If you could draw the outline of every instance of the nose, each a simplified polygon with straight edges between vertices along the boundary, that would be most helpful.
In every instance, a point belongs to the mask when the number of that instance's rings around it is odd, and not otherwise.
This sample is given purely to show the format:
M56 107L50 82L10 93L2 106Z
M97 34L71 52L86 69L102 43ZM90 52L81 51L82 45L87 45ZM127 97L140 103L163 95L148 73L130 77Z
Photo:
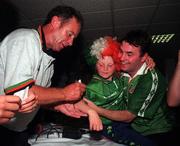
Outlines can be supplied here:
M104 66L104 70L107 71L108 70L108 66Z

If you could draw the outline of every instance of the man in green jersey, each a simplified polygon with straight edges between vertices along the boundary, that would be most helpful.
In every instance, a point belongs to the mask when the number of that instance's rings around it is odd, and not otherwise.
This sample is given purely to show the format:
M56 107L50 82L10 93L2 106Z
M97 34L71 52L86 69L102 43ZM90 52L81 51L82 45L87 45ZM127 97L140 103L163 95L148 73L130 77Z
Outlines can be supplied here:
M123 83L119 78L118 74L121 68L120 63L121 54L120 47L120 43L116 39L109 36L105 36L98 39L94 41L89 50L91 56L88 60L91 65L94 65L95 72L91 80L86 87L85 98L86 98L96 104L96 105L106 109L113 110L122 110L126 109L126 105L123 96ZM156 146L152 141L142 135L131 127L130 123L127 123L119 121L115 121L105 117L101 116L102 124L98 117L96 112L90 108L85 104L83 104L83 100L79 101L81 102L75 104L76 108L88 114L89 122L89 126L90 130L94 130L91 135L96 139L98 139L102 136L108 137L110 139L118 143L123 144L130 146ZM93 64L92 60L94 60L94 64ZM95 132L99 130L101 132ZM113 133L111 132L114 128ZM103 128L101 127L103 123Z
M170 116L170 112L167 105L166 100L166 83L164 78L161 74L157 69L148 69L146 63L145 65L145 60L147 56L147 52L151 43L151 39L147 33L141 30L134 30L136 31L131 31L122 39L121 50L122 54L120 62L122 74L119 80L123 83L123 87L124 109L122 110L110 110L100 107L98 107L91 102L87 100L89 106L98 112L98 114L112 120L116 121L120 121L126 123L130 123L133 129L145 136L149 137L151 139L160 146L170 145L174 142L172 140L169 144L167 141L172 137L171 131L173 126L173 120ZM111 130L112 134L117 132L115 128Z

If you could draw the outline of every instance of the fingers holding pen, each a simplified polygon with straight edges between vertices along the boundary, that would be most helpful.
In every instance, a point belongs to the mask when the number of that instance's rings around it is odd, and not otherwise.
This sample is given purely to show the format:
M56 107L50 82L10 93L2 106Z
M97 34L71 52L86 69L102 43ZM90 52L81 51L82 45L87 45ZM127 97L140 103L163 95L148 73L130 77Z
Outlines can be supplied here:
M64 97L65 95L65 100L68 101L79 100L82 96L84 94L86 87L86 85L82 83L78 82L74 82L76 83L73 83L67 86L63 89Z

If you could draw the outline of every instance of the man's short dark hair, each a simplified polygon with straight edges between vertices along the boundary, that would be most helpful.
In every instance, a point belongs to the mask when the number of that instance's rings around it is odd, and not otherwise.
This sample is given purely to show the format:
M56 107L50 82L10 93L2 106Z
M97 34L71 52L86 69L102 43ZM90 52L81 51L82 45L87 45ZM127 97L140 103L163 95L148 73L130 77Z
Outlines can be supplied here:
M62 18L62 21L66 22L65 21L70 19L72 19L70 18L75 17L77 21L81 24L82 27L83 23L83 19L81 13L75 9L69 6L62 5L58 5L60 6L57 6L51 10L48 14L45 22L44 25L50 23L51 20L53 16L57 16Z
M131 45L135 46L136 47L140 47L142 55L147 52L149 52L149 49L151 45L152 40L151 39L151 38L147 32L143 30L133 30L129 32L125 35L125 37L120 41L124 41L127 42Z

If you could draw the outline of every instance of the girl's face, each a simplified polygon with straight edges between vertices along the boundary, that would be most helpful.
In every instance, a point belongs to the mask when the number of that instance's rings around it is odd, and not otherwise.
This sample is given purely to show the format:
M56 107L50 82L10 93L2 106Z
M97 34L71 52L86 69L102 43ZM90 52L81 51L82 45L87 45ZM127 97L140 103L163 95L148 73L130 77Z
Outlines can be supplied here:
M115 65L113 60L111 56L105 56L101 58L97 61L96 65L97 73L103 78L108 80L112 80L113 75L115 71Z

